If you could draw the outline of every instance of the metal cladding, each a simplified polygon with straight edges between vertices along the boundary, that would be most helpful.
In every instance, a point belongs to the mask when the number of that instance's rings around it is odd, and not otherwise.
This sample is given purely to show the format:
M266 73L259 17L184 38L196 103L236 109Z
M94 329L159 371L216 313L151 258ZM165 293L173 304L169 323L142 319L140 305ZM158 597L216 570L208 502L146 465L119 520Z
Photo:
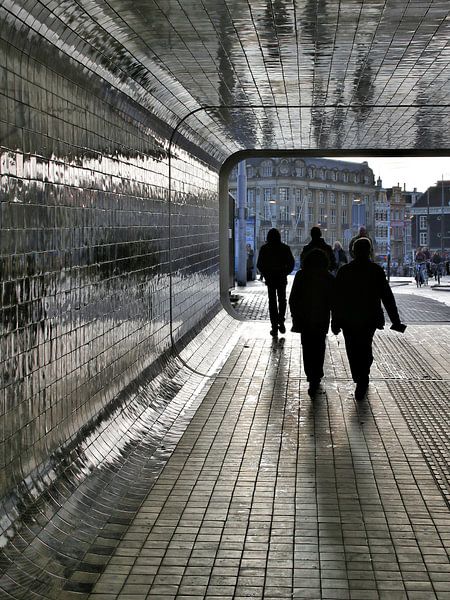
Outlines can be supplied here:
M69 465L77 465L69 479L73 484L78 474L92 465L79 450L80 435L99 440L102 422L118 397L125 407L134 399L119 394L146 369L171 365L173 346L215 313L219 300L219 239L218 174L221 163L242 149L303 150L448 150L450 146L449 112L450 8L448 0L258 0L158 2L150 0L3 0L0 6L0 260L1 280L0 356L2 375L0 394L0 488L3 542L16 537L22 515ZM113 435L102 445L105 457L118 444Z

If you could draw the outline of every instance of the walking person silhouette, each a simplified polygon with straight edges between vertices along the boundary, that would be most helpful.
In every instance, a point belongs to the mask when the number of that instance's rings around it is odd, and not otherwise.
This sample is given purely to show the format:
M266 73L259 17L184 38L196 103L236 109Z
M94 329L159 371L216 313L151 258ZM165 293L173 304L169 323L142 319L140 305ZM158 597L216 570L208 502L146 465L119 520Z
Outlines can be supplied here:
M302 264L302 269L296 273L289 299L289 305L293 322L292 331L300 333L303 353L303 361L305 373L309 384L308 394L314 398L324 374L323 367L326 347L325 343L330 321L330 313L333 307L334 301L335 278L329 271L329 260L327 254L318 247L305 254Z
M336 276L336 301L332 316L331 329L337 335L342 328L345 341L347 355L353 380L356 384L355 395L356 400L362 400L366 394L368 388L370 369L373 361L372 344L374 334L376 329L384 329L385 319L381 304L382 302L392 323L391 329L402 332L407 328L401 323L394 297L382 267L372 262L370 256L372 248L371 241L366 238L358 238L353 245L354 260L348 264L341 267Z
M313 226L310 231L311 241L306 245L304 247L301 253L300 258L301 263L303 263L304 259L308 253L312 250L317 248L321 250L327 255L329 262L329 270L334 272L337 267L335 256L333 250L330 245L326 243L322 236L321 228L317 226Z
M260 248L257 264L257 268L263 276L267 286L269 306L269 315L271 323L271 327L270 334L274 337L278 337L278 331L283 334L286 332L285 325L287 276L293 269L295 265L295 260L289 246L281 241L281 237L280 233L275 227L269 230L266 243Z

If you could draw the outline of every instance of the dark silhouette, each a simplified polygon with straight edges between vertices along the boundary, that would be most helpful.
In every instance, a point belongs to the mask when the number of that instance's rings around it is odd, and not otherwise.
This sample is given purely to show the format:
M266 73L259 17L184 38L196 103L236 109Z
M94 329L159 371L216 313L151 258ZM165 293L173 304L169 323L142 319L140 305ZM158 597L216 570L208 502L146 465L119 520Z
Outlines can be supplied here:
M356 384L355 397L358 401L363 399L368 388L370 368L373 362L372 345L373 336L376 329L384 329L385 319L381 304L382 302L392 322L391 329L402 332L407 327L401 324L395 300L382 267L370 261L371 243L369 239L361 238L354 242L354 260L340 269L336 277L336 300L331 325L333 333L338 334L341 328L344 336L347 354L353 379Z
M253 281L254 277L253 275L254 261L254 253L253 249L250 244L246 244L247 257L246 264L247 276L246 274L247 281Z
M286 294L287 276L293 269L295 265L295 261L291 251L287 244L282 243L280 233L277 229L271 228L267 235L267 241L260 249L257 263L257 267L264 279L266 283L268 291L269 307L269 314L272 328L270 334L275 337L280 333L285 333Z
M335 259L334 253L330 245L328 245L322 237L322 233L319 227L313 226L310 233L311 237L311 241L303 248L300 258L302 263L308 253L312 250L317 248L321 250L325 253L328 258L329 264L329 270L334 271L337 267Z
M330 321L330 317L334 296L335 279L329 271L329 261L327 255L321 250L317 248L307 253L303 261L301 270L296 273L289 299L289 304L293 322L292 331L300 333L303 352L303 363L309 386L308 393L313 398L323 376L323 367L325 352L325 343Z
M368 236L367 230L365 226L361 226L357 235L352 238L349 243L349 253L352 259L356 258L355 257L354 252L354 245L357 240L363 238L369 240L370 244L370 253L369 257L373 262L374 258L374 247L372 239Z

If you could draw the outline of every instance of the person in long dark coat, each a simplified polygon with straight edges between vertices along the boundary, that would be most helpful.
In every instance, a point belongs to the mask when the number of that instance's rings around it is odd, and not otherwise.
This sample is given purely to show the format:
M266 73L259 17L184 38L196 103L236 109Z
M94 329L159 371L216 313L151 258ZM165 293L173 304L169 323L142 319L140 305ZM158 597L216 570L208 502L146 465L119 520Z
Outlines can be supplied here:
M293 321L292 331L300 333L303 353L303 361L305 373L309 384L308 394L313 398L318 390L321 379L324 375L323 368L326 344L326 337L329 327L330 315L334 302L334 293L335 279L329 271L329 263L328 256L320 249L316 248L307 253L304 258L301 270L296 273L289 299L289 305Z
M372 344L374 334L377 329L384 329L385 319L381 304L382 302L392 323L391 329L402 332L406 327L401 323L394 297L382 267L370 261L371 241L366 238L359 238L353 245L354 260L348 264L341 267L336 276L336 299L331 326L333 333L338 334L341 328L344 336L347 354L353 379L356 384L355 397L358 401L363 399L368 389L370 369L373 361Z
M308 244L304 246L300 256L301 263L303 263L304 259L308 253L312 250L317 248L323 251L327 255L329 262L329 270L334 272L337 267L333 250L330 245L326 243L322 236L322 232L319 226L312 227L310 232L311 240Z
M286 331L285 326L285 316L287 303L286 298L287 275L292 272L295 265L295 260L288 245L282 242L280 233L275 227L269 230L266 243L260 249L257 262L257 268L264 278L268 291L269 309L269 313L271 324L271 329L270 333L273 337L277 337L279 330L283 335Z

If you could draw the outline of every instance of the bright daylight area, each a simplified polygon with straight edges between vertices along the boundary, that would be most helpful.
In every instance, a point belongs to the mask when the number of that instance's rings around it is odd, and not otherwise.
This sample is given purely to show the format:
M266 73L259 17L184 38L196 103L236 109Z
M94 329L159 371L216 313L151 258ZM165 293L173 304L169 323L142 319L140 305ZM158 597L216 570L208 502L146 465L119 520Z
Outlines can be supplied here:
M279 230L283 241L289 245L295 258L294 272L300 268L300 255L303 248L310 240L310 231L313 226L320 227L324 240L336 250L341 247L346 260L351 260L348 246L363 226L373 245L373 260L383 267L389 280L393 277L406 279L419 286L426 285L431 277L436 285L444 286L449 273L450 233L450 157L345 157L341 158L291 157L252 158L237 164L229 179L229 191L234 200L234 280L239 288L261 279L256 267L259 249L265 242L268 231L273 227Z

